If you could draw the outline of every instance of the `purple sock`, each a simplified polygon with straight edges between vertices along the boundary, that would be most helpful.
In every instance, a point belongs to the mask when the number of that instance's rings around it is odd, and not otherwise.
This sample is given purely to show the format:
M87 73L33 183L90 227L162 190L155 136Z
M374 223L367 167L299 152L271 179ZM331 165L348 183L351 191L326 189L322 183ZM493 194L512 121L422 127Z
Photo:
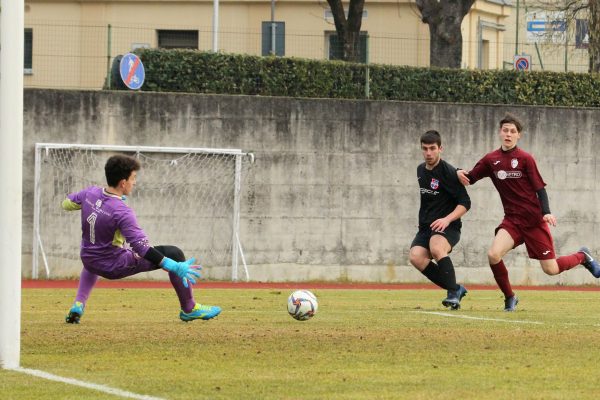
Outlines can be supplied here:
M191 312L195 305L195 301L193 296L191 283L187 289L183 284L182 279L172 272L169 272L169 278L174 289L178 297L180 304L182 310L187 313Z
M82 268L77 294L75 300L80 302L84 304L86 303L92 290L98 279L98 275L93 274L86 269Z

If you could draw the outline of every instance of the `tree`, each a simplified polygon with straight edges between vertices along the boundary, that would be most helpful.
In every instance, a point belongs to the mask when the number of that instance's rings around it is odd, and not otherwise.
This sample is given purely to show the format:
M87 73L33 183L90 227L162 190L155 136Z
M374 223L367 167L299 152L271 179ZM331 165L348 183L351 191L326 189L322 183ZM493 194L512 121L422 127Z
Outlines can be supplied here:
M465 16L469 11L475 0L416 0L416 4L421 14L421 18L423 22L429 25L430 37L430 66L452 68L460 68L462 57L462 42L461 23Z
M361 29L363 9L365 0L350 0L347 18L344 10L342 0L327 0L333 16L338 38L342 48L342 59L345 61L359 61L360 29Z
M600 72L600 0L589 0L589 14L588 21L589 43L588 47L589 61L589 72Z

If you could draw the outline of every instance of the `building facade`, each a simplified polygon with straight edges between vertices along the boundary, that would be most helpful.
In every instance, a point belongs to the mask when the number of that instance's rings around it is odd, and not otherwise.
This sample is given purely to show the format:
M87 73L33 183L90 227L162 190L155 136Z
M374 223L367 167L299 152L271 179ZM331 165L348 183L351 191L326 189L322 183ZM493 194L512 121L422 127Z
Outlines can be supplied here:
M100 89L104 84L114 57L140 47L191 48L203 51L265 55L274 52L278 55L314 59L339 59L338 43L333 19L327 2L316 0L284 0L272 1L220 0L218 8L218 23L213 23L215 12L212 0L27 0L25 12L26 69L25 83L26 87L43 87ZM421 21L418 9L412 0L371 0L365 3L361 31L361 61L380 64L419 66L429 66L429 27ZM462 23L463 39L463 68L499 69L503 67L505 20L510 16L512 6L508 0L477 0Z

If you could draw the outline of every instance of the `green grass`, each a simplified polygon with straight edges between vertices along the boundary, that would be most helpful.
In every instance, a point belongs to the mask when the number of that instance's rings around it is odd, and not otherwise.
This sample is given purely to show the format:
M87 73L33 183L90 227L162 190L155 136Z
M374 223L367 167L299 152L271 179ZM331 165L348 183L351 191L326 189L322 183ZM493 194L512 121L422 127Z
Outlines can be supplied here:
M463 301L463 309L450 315L507 320L512 322L447 317L423 312L448 312L439 304L445 292L430 290L314 290L319 299L319 312L311 321L299 322L288 316L286 309L287 290L196 290L197 300L223 307L223 313L214 321L179 322L176 298L171 290L147 289L95 289L81 325L67 325L62 321L74 295L74 290L27 289L23 291L22 308L21 366L141 394L170 399L594 399L598 396L597 364L600 357L600 292L521 291L518 313L504 313L501 293L497 291L471 291ZM0 399L118 399L109 394L49 381L12 371L0 370Z

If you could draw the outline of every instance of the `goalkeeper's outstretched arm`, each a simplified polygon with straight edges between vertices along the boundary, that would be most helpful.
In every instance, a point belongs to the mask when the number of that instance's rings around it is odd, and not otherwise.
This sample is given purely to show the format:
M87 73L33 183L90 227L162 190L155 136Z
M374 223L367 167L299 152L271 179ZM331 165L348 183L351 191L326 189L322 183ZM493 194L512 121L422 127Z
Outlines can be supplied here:
M196 284L196 279L201 277L200 271L201 266L197 265L193 265L196 259L192 258L183 262L178 262L167 257L153 247L149 247L147 251L143 257L148 260L169 272L172 272L181 278L185 287L189 287L189 283Z

